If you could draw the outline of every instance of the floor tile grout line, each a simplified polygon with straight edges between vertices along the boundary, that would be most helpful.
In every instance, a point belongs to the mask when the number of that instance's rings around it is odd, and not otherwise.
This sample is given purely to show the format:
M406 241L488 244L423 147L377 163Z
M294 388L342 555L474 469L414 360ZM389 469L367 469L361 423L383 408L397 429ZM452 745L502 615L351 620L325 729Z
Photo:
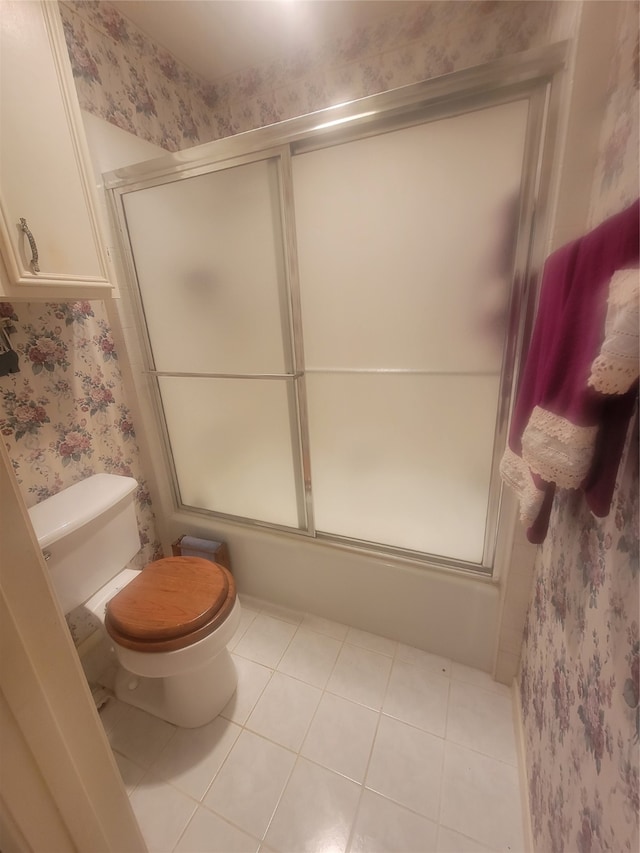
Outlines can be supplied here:
M302 613L301 622L295 623L263 608L257 610L248 606L246 609L250 610L257 615L262 614L278 620L287 624L296 626L296 633L298 628L303 628L316 634L334 639L341 643L356 647L391 659L395 663L396 660L406 664L456 681L460 683L472 686L494 695L504 695L502 691L496 690L489 686L485 686L476 682L453 675L453 667L457 662L440 655L435 655L448 663L447 671L443 671L434 666L429 665L425 665L401 658L398 653L400 645L408 645L388 637L381 638L395 643L394 652L390 654L360 643L353 642L348 639L348 631L344 638L340 639L331 634L316 629L304 624L304 618L307 616L318 618L323 618L309 612L293 611L291 612ZM349 630L353 629L367 633L371 633L358 628L351 626L344 625ZM409 648L414 648L427 654L433 654L417 647L409 646ZM251 625L248 625L242 636L244 635ZM336 625L343 625L342 623L335 622ZM331 622L334 620L327 620L326 621ZM258 660L253 662L260 663Z
M351 626L320 616L309 611L298 611L291 608L291 613L301 614L301 620L297 623L297 627L303 627L314 632L337 640L343 642ZM308 625L304 625L304 621L307 616L311 618L322 619L325 621L345 628L345 637L339 638L327 632L319 630ZM256 609L250 605L245 608L251 610L257 614L261 613L291 624L296 624L280 616L276 613L272 613L262 607L260 609ZM273 603L264 601L267 606L271 606ZM242 593L239 594L242 604ZM253 598L253 602L261 600Z
M311 613L307 611L304 615L301 625L306 628L315 632L332 638L342 642L344 641L348 632L349 626L329 619L325 619L325 617L321 617L316 614ZM321 619L331 624L344 628L345 630L343 637L338 637L333 634L314 628L309 625L305 625L304 621L306 617L310 617L312 619Z
M451 698L452 700L451 691L451 681L449 681L447 692L447 699L445 719L445 724L443 738L446 744L448 735L449 723L449 719L451 711Z
M177 736L178 728L177 726L174 726L174 730L171 735L169 739L161 749L151 764L148 768L145 774L150 773L154 767L159 761L161 757L170 744L175 738Z
M329 674L326 679L324 685L320 686L304 679L299 676L294 675L279 669L280 665L284 659L286 652L286 650L278 664L277 671L284 675L295 679L301 682L317 688L323 691L325 690L337 661L345 641L341 641L336 638L329 638L327 639L332 639L339 644L336 652L336 656L331 667ZM293 636L290 646L292 644L295 637L295 635ZM317 634L317 632L313 632L320 636L327 636L325 635Z
M264 685L260 691L257 697L251 706L247 714L245 719L241 723L234 720L230 718L224 717L224 718L244 728L251 714L262 697L267 687L271 681L276 670L263 664L257 664L264 668L269 670L270 673L268 678ZM246 660L250 660L251 663L258 663L247 658L243 658ZM235 692L234 692L231 697L232 699Z
M445 734L440 734L424 726L408 720L400 716L385 709L385 704L388 697L388 693L396 661L394 661L391 669L389 683L383 701L381 712L385 715L414 728L443 739L445 738ZM427 671L410 663L402 661L398 661L398 663L418 669L423 673L427 672L428 676L440 677L446 680L447 684L447 692L445 708L445 733L449 710L451 681L445 676L431 671Z
M232 654L242 659L250 662L267 669L272 669L272 676L276 671L281 675L294 680L307 686L313 687L334 696L357 705L377 712L381 712L385 715L404 723L409 726L439 737L444 738L444 735L440 735L415 723L408 721L403 718L384 710L384 702L386 698L388 687L388 682L385 686L385 692L383 697L381 706L377 707L366 702L356 699L351 696L345 696L336 692L328 686L342 649L342 645L353 645L344 641L338 650L337 655L329 675L324 686L320 686L318 683L314 683L305 679L298 675L294 675L279 668L280 663L275 669L264 664L254 660L234 651ZM408 662L400 661L402 663L406 663L407 665L433 676L445 678L449 681L446 676L431 670L426 670L419 666L416 666ZM449 682L447 701L449 701L450 691L451 686ZM388 678L393 674L393 661ZM249 717L255 708L254 704L249 715ZM464 746L464 744L459 745Z
M270 612L269 607L278 608L278 605L264 601L266 608L262 606L257 609L248 604L245 609L255 612L257 614L263 614L279 620L288 624L299 626L301 624L305 614L301 611L298 611L291 609L290 613L295 613L300 615L300 620L297 622L293 622L289 619L287 619L280 615L277 615L277 612ZM239 594L240 601L242 607L242 593ZM285 610L288 608L283 608L281 609Z
M445 767L447 739L447 734L449 719L449 715L451 711L451 680L448 685L446 713L445 720L445 729L443 739L442 759L440 771L440 783L438 789L438 797L437 816L436 823L440 826L440 821L443 803L443 794L445 771Z
M195 797L176 785L168 778L161 776L162 781L170 787L196 804L212 812L244 833L259 841L264 840L264 836L260 839L256 839L255 835L215 810L212 806L205 803L204 801L209 790L225 764L242 731L245 731L291 753L295 756L294 763L285 783L284 787L270 820L269 827L285 790L298 759L302 759L320 768L338 776L361 787L358 803L354 816L354 821L349 838L352 842L352 835L363 795L365 790L370 790L382 799L387 800L412 813L446 829L456 832L459 831L441 822L442 797L442 781L444 777L444 754L439 790L440 800L438 808L438 818L435 820L429 817L400 801L386 794L381 793L372 788L367 788L366 781L374 748L382 717L386 716L392 719L397 719L383 712L368 708L378 715L376 727L362 781L357 780L347 774L328 766L317 760L304 755L301 751L304 744L297 750L283 745L262 734L255 732L244 725L240 726L236 723L233 725L238 725L241 731L234 741L220 766L214 774L201 799ZM445 742L444 738L413 725L405 723L410 727L420 732L428 734ZM492 757L466 746L452 742L455 745L479 755L491 759ZM153 769L153 764L143 775L136 788ZM484 843L479 839L475 839L471 836L465 836L479 843ZM348 702L353 701L342 697L338 697ZM138 768L144 769L130 759ZM511 767L506 762L499 762ZM133 789L128 797L134 793ZM402 719L397 721L403 723ZM305 738L308 734L308 729ZM494 758L493 760L500 761Z
M393 653L383 652L378 649L371 648L371 646L349 640L349 634L352 630L367 634L371 633L360 629L350 627L345 638L345 642L349 644L390 658L394 661L399 642L399 641L384 637L381 638L394 644L394 648Z
M114 754L114 759L118 765L115 756L118 755L129 761L142 771L140 777L131 790L127 791L123 779L123 785L128 798L130 797L139 786L148 771L140 765L122 753L111 748L112 753ZM118 771L121 778L123 777L118 766Z
M282 620L277 620L295 628L293 633L287 644L275 664L267 664L262 661L255 660L255 658L248 657L237 651L237 647L232 653L237 655L245 659L266 667L274 671L278 668L277 667L282 659L293 639L297 633L299 626L294 626L293 623ZM255 620L254 620L245 633L244 637L251 627L253 627ZM269 618L275 618L268 614L258 614L267 616Z
M371 744L368 757L363 774L360 793L357 806L354 815L345 851L350 851L353 841L356 826L366 787L366 783L375 746L379 730L383 715L382 710L389 686L393 669L394 658L387 674L385 686L382 697L381 706L378 712L378 717L373 738Z
M381 713L380 709L371 709L378 715L378 719L376 723L376 730L369 753L369 756L363 777L363 781L359 783L344 774L327 767L314 760L302 755L301 752L312 724L318 712L323 697L325 693L329 693L331 695L336 695L338 694L333 694L326 688L336 667L342 650L346 643L346 636L342 641L338 641L340 645L337 650L337 654L329 675L325 683L325 687L321 689L321 694L320 699L305 733L303 740L300 747L296 753L296 757L290 773L281 792L268 824L267 828L262 836L261 841L264 842L267 834L286 790L297 763L302 759L311 763L331 773L334 773L342 778L344 778L359 785L360 789L358 804L355 811L346 849L348 848L355 823L360 802L363 794L364 786L364 782L371 757L377 731L380 721ZM246 728L246 724L257 704L257 700L243 725L243 730L252 731ZM385 687L385 694L387 688L393 664L393 658L391 658L392 664L387 675ZM297 629L296 629L289 644L290 645L297 633ZM286 648L278 663L278 667L286 652ZM354 701L344 697L339 696L337 697L343 699L346 701ZM276 667L275 671L281 672L284 676L288 673L283 673ZM368 706L364 706L360 703L355 702L353 703L365 707L370 707ZM283 748L288 749L281 744L275 744ZM265 736L254 733L256 736L263 737ZM298 679L302 683L308 684L309 683ZM302 626L301 622L298 628ZM269 738L265 738L266 740L270 740ZM274 743L276 741L270 741Z
M395 644L394 651L390 653L380 651L362 643L354 642L353 640L349 641L348 636L350 630L360 631L363 633L372 633L364 630L328 619L326 621L347 628L345 636L341 639L333 635L304 624L304 619L308 616L314 618L324 619L325 618L306 611L301 611L291 610L292 613L301 614L301 618L299 622L295 623L290 620L278 615L277 612L271 612L267 607L272 606L277 607L277 605L265 601L267 608L254 609L249 605L245 608L257 614L262 614L274 618L287 624L296 625L296 628L303 628L317 634L331 638L343 643L357 647L396 660L399 647L401 645L400 641L389 637L384 637L380 635L382 639L387 640ZM413 664L409 661L404 662L420 667L420 664ZM450 659L443 658L451 663ZM241 603L242 601L242 595L240 594ZM247 627L243 635L250 626Z
M295 758L291 770L288 775L276 804L274 808L264 833L258 841L261 843L265 840L266 835L275 815L291 777L297 763L300 758L311 761L311 760L301 755L300 751L308 733L311 723L311 721L305 733L302 743L299 749L295 750L280 743L270 738L247 727L247 724L253 712L272 679L275 672L277 672L288 677L294 677L282 672L276 668L271 671L271 674L263 689L250 710L245 721L241 724L235 723L236 725L240 725L241 731L226 756L223 762L214 775L205 792L199 804L218 815L213 808L207 806L204 801L215 780L228 760L232 750L243 731L245 731L257 737L259 737L272 744L294 754ZM321 701L324 693L324 689L316 688L321 690L321 695L314 713L312 720L314 719ZM317 762L312 761L316 765L332 772L337 772L325 767ZM239 826L238 828L255 838L251 833ZM316 685L308 685L308 682L305 682L300 679L295 679L302 683L312 687ZM293 634L290 642L292 642L298 630ZM345 774L338 774L336 774L342 776ZM264 664L260 664L258 665L265 666ZM231 719L229 722L234 722ZM229 822L228 819L224 818Z
M390 718L420 732L428 734L446 742L493 760L510 767L517 767L517 761L509 761L464 743L461 743L449 737L447 732L448 728L448 717L451 709L450 698L450 691L451 685L448 685L448 689L445 734L442 735L429 729L401 717L384 709L384 702L386 698L386 691L380 708L375 707L364 702L359 701L350 697L346 697L334 692L328 687L323 691L349 702L379 713L383 716Z
M328 772L359 786L361 790L359 794L358 804L354 812L354 816L345 852L346 853L353 842L353 836L364 792L368 790L380 798L393 804L410 813L435 825L438 830L440 827L458 834L490 849L486 842L480 839L461 832L457 829L442 822L439 815L437 820L432 819L421 812L392 797L366 786L366 778L369 762L362 782L358 782L345 774L326 766L315 760L302 755L277 743L269 741L275 745L287 750L295 755L294 763L285 783L269 821L267 828L263 836L259 838L244 827L237 824L204 802L204 795L202 800L198 800L166 779L161 780L171 788L194 803L195 808L184 829L176 846L200 807L213 814L217 817L251 838L260 845L265 841L266 835L292 775L299 758L306 761ZM372 751L377 733L377 729L372 746ZM133 790L128 796L132 798ZM496 849L493 853L500 853ZM440 784L440 793L443 788ZM219 770L214 777L218 775Z
M127 710L133 713L123 713L117 723L107 735L107 739L113 752L117 752L125 758L140 767L144 767L144 778L151 769L161 754L175 736L178 730L176 725L165 720L161 721L172 727L172 731L166 743L161 747L159 752L148 766L145 766L120 750L116 750L112 745L110 739L109 734L113 735L118 727L136 712L140 712L151 717L155 720L161 720L143 709L137 707L132 705L128 705Z
M325 688L304 679L299 676L293 675L278 668L267 667L265 664L261 664L251 658L247 658L242 655L237 654L238 657L262 667L272 670L272 675L276 673L296 681L307 686L316 688L323 691ZM231 655L237 655L234 651Z
M465 686L472 687L490 695L506 698L510 697L509 688L505 685L500 685L505 687L506 691L500 690L482 685L468 680L461 679L452 675L451 677L451 681ZM499 684L499 682L494 682L495 684Z
M193 812L188 819L179 836L176 842L171 849L172 853L175 851L182 838L187 830L193 819L197 813L200 804L196 804L196 806Z
M453 666L453 660L445 656L432 653L414 646L411 646L398 640L394 656L394 660L427 669L436 669L436 667L430 665L418 664L404 658L400 657L400 653L401 647L408 648L412 648L445 662L446 666L446 671L442 672L441 668L438 673L450 678Z
M444 739L446 744L450 744L461 749L467 750L475 754L493 761L510 768L518 770L517 762L513 763L489 754L466 744L463 744L449 738Z
M379 711L382 709L350 697L345 696L332 690L328 685L340 655L343 645L352 645L345 643L341 643L335 660L332 666L331 671L326 683L323 687L306 680L297 675L293 675L289 673L279 669L279 665L275 668L272 667L248 657L234 650L231 654L256 665L272 670L272 675L276 672L282 675L295 680L305 685L310 686L333 695L374 711ZM255 709L253 705L250 713ZM223 719L231 719L225 717Z
M333 675L345 645L347 639L343 639L340 643L336 656L323 689L323 693L327 691ZM322 702L322 696L321 699Z
M450 743L486 758L494 760L508 767L513 767L514 765L495 756L448 738L446 733L442 736L388 713L384 712L383 708L373 708L368 705L332 692L326 689L320 689L321 695L313 715L306 729L300 747L296 749L286 746L259 732L255 731L247 726L250 717L272 679L274 672L279 670L273 670L269 678L252 707L245 722L241 724L227 718L223 718L231 724L239 727L240 732L231 745L221 764L214 774L200 800L193 797L166 777L160 773L160 778L176 791L202 805L208 792L227 761L231 752L243 730L263 739L294 754L296 758L300 757L343 778L366 787L366 779L382 715L388 717L421 732L437 737L446 743ZM308 757L302 755L302 750L325 693L372 711L378 715L375 732L367 763L362 781L358 782L348 775ZM138 789L146 777L153 772L160 759L177 733L177 726L150 766L146 768L127 755L117 750L113 750L135 765L142 773L141 777L129 793L129 797ZM442 783L439 788L438 823L441 815L442 803ZM390 682L392 671L392 667L387 677L383 702L386 697ZM407 809L409 807L383 794L379 795ZM316 686L303 681L296 679L308 686ZM447 729L450 705L447 709Z
M299 753L296 753L294 760L288 775L278 797L266 827L260 839L260 843L266 842L266 837L281 803L300 757Z
M310 720L306 729L299 748L298 752L298 756L301 756L301 752L303 748L312 726L315 720L326 691L326 683L325 687L321 688L321 693L320 697L313 714ZM339 654L339 649L336 657L336 661ZM327 684L329 679L327 678ZM335 661L334 664L335 667Z
M325 690L331 694L355 703L379 712L381 711L385 696L391 671L393 667L393 659L391 659L391 664L385 685L380 706L379 708L376 708L363 702L360 702L352 697L337 693L329 687L332 678L343 650L347 645L353 648L362 648L349 643L345 639L342 644L335 662L331 673L326 685ZM378 654L378 653L365 649L373 654Z
M262 843L260 838L246 829L242 827L203 802L198 802L196 811L190 819L184 831L186 830L193 819L199 808L201 808L223 821L232 827L248 836L259 845ZM181 839L185 832L183 832L180 838ZM176 844L176 848L179 842L179 840ZM175 849L171 853L175 853Z
M208 793L218 776L227 762L232 751L240 737L243 731L247 731L253 734L257 734L246 728L246 724L253 710L259 701L271 680L273 676L274 670L272 670L270 675L252 707L243 723L239 723L226 717L221 717L233 725L239 726L240 731L208 785L199 803L203 804Z
M297 757L343 779L347 781L360 786L364 786L364 781L358 781L345 773L328 766L317 759L298 753Z
M479 839L462 832L439 821L437 824L438 834L437 838L439 841L440 829L452 832L477 845L483 846L492 853L501 853L500 848L495 848L483 841Z
M357 823L362 802L366 788L365 788L364 782L360 784L360 790L358 795L358 799L356 807L354 811L353 817L347 838L347 841L344 849L344 853L350 853L354 838ZM366 770L365 772L365 778L366 776Z
M240 636L234 636L232 639L234 642L233 648L230 648L229 643L227 646L229 652L232 653L236 646L238 645L255 620L257 613L255 614L249 623L245 627ZM249 610L248 610L245 612L254 612Z
M366 789L366 782L380 724L382 716L381 712L378 712L378 718L367 761L360 786L358 801L354 814L345 848L345 853L351 850L354 838L355 831L364 795Z
M299 684L319 690L320 696L313 713L311 719L306 728L300 746L297 750L293 748L274 740L267 735L254 729L249 728L248 724L253 712L253 710L249 716L244 726L246 730L267 740L283 748L293 752L298 756L303 745L321 702L324 692L322 689L303 681L297 680ZM277 670L273 674L278 674L288 678L294 678ZM258 703L256 704L255 709Z
M305 757L301 755L301 750L303 747L319 708L325 693L328 692L326 688L329 682L338 660L342 649L344 645L344 640L338 641L340 644L331 670L325 682L325 686L323 688L319 688L321 691L320 699L312 716L297 754L298 757ZM309 683L302 680L303 679L298 679L302 683L307 684ZM282 673L280 674L287 675L286 673ZM295 676L287 676L293 678ZM316 686L315 684L310 686Z
M210 812L260 843L264 840L264 836L258 839L256 835L249 831L218 811L212 806L205 803L205 799L210 789L222 770L239 738L243 731L260 738L293 754L295 757L292 769L287 777L284 787L288 784L289 779L295 765L298 755L295 751L252 731L240 725L241 731L227 753L222 763L214 775L202 796L199 800L187 792L177 786L169 779L162 777L162 781L174 790L186 797L196 804L196 808L201 807ZM188 820L190 822L194 815Z
M445 744L449 743L510 768L518 765L449 738L452 691L454 682L497 696L503 695L501 691L494 689L490 685L478 684L472 680L453 676L453 661L449 673L443 673L434 667L407 660L401 658L397 641L392 655L348 640L348 631L343 639L304 624L305 613L296 624L268 611L250 609L255 614L238 641L244 636L260 613L293 626L294 630L277 663L272 667L241 655L237 656L270 670L268 678L252 704L243 723L224 718L229 723L238 727L240 731L217 769L200 800L175 785L167 778L161 776L162 781L194 804L194 809L177 842L177 846L200 807L206 810L250 837L259 845L266 844L265 839L295 769L301 759L319 767L332 774L359 785L360 789L345 850L349 850L353 843L356 824L360 810L372 759L383 715L393 719L416 730L439 738ZM204 799L224 766L243 731L248 732L294 754L293 765L283 786L266 828L260 839L204 803ZM302 751L325 694L331 695L377 714L376 726L362 780L358 782L345 774L303 755ZM248 721L271 681L275 672L321 691L320 696L313 713L307 725L299 747L293 749L247 727ZM447 703L444 736L440 736L423 727L406 721L383 710L388 693L396 661L416 669L447 677ZM386 679L380 707L374 707L351 697L343 696L328 689L329 683L345 645L349 645L391 660ZM315 634L335 640L337 644L336 656L323 688L278 669L286 653L294 641L301 627ZM129 793L129 798L139 788L143 781L153 770L176 737L177 727L173 726L173 730L158 754L147 768L119 750L112 750L131 763L143 773ZM436 825L439 832L440 828L455 832L459 830L441 823L444 773L444 753L439 788L438 819L434 821L423 814L388 796L374 791L381 798ZM123 723L126 713L119 717L107 734L111 733ZM461 833L465 837L478 843L484 843L479 840Z
M374 654L387 658L394 662L395 660L394 654L390 654L359 644L349 640L347 636L344 641L345 644L368 652Z
M285 648L279 658L277 662L273 667L274 671L278 671L278 668L286 653L293 641L298 632L300 626L299 624L295 626L295 630Z
M217 777L226 763L241 734L242 734L243 727L239 726L240 730L234 740L216 771L206 787L199 801L200 805L204 804L204 800ZM230 720L228 722L232 725L239 725Z

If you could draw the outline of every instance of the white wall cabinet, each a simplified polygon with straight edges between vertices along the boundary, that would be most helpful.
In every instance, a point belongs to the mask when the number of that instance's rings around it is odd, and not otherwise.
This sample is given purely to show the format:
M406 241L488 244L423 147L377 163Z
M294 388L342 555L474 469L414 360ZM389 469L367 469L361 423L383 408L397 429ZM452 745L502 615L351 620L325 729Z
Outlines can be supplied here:
M18 298L101 298L110 295L109 267L98 217L93 177L61 22L56 2L27 2L0 0L0 243L5 267L0 291L4 296ZM24 219L34 241L20 226ZM34 261L34 248L37 252L37 265Z

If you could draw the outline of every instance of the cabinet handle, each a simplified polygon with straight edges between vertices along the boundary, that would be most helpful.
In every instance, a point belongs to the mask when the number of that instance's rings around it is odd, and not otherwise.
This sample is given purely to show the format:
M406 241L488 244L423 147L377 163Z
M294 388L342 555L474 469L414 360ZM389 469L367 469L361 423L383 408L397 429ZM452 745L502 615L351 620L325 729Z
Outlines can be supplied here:
M33 272L40 272L38 260L39 258L37 246L34 237L28 226L25 218L20 218L20 228L26 235L31 249L32 257L30 264Z

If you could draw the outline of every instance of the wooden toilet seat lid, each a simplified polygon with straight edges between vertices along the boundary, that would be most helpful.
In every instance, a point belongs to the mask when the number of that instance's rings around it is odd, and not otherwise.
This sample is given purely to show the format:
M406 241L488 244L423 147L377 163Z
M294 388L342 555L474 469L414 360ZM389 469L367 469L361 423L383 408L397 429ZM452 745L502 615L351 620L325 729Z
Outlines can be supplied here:
M107 607L107 619L109 624L118 634L133 640L150 642L174 639L192 634L212 621L225 604L229 594L229 581L227 571L222 567L205 559L194 557L169 557L148 564L137 577L112 598Z

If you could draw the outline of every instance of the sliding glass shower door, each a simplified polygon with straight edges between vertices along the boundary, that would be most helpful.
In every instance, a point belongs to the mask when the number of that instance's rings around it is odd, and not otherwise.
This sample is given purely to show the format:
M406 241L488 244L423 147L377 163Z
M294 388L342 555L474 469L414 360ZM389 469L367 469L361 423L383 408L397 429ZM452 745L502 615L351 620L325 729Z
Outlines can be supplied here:
M513 254L528 108L523 100L299 154L292 160L309 416L311 464L315 521L317 531L480 564L483 555L502 360L513 267Z
M471 90L447 103L437 86L433 104L401 91L384 95L385 109L348 107L353 116L329 121L311 116L203 146L199 155L137 170L129 180L115 173L112 186L118 223L128 237L126 248L145 338L147 359L178 507L336 542L490 573L494 557L501 495L497 462L502 450L520 343L534 303L525 291L547 111L548 75L530 89L517 72L505 93L481 93L471 74Z
M306 526L301 474L296 382L289 327L290 313L282 230L279 157L267 157L181 180L166 182L124 195L123 203L150 347L180 498L186 506L293 528Z

